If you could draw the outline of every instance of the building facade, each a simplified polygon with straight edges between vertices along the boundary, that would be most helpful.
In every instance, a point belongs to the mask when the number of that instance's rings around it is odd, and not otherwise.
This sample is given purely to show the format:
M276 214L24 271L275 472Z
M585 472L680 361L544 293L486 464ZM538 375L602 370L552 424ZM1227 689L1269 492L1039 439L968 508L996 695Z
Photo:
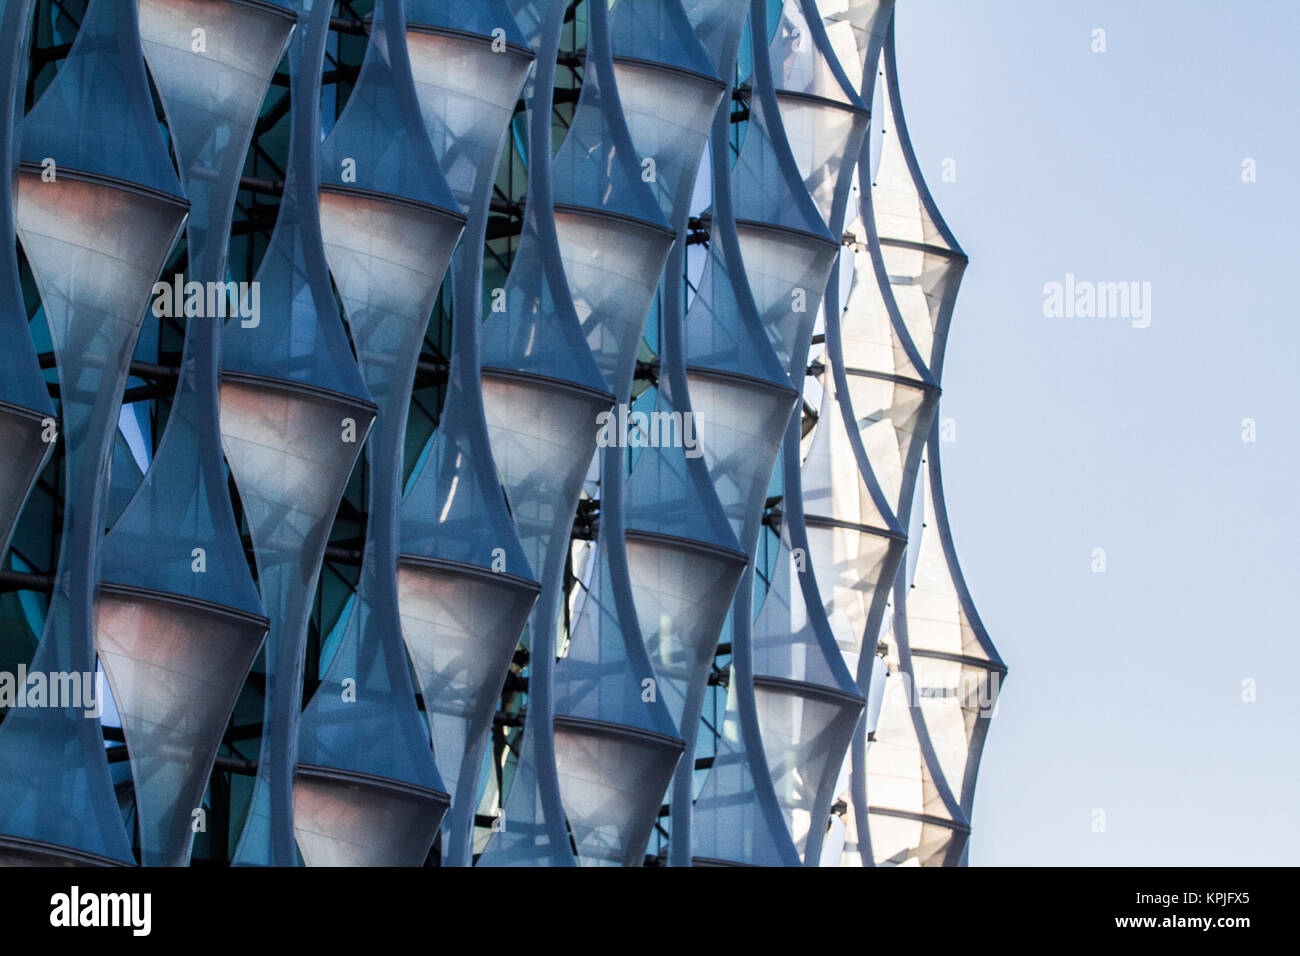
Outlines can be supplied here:
M893 0L3 0L1 154L11 175L0 222L14 233L0 264L0 422L9 452L0 468L0 862L18 865L960 865L966 861L978 761L1005 668L979 619L957 562L942 492L940 390L946 338L966 257L936 208L907 135L896 68Z

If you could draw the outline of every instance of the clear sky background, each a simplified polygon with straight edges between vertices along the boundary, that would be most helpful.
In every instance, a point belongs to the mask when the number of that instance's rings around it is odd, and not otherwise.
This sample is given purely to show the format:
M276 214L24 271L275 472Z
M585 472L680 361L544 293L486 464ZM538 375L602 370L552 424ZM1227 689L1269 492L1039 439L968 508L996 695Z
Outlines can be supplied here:
M957 441L943 446L944 482L958 555L979 612L1011 670L984 754L973 819L972 865L1293 864L1300 845L1300 692L1299 444L1296 381L1300 198L1300 4L1271 0L1227 4L1205 0L898 0L896 22L902 100L922 170L950 227L970 258L949 339L940 416L955 419ZM1151 282L1151 325L1137 330L1125 319L1044 318L1043 285L1071 274L1091 281ZM1093 29L1106 30L1106 53L1091 52ZM1241 181L1244 158L1257 161L1257 182ZM943 159L956 160L956 182L940 181ZM1106 572L1093 573L1093 548L1105 548ZM1245 418L1256 420L1257 441L1242 442ZM1255 681L1256 702L1242 700L1246 679ZM1093 831L1097 809L1105 812L1105 832Z

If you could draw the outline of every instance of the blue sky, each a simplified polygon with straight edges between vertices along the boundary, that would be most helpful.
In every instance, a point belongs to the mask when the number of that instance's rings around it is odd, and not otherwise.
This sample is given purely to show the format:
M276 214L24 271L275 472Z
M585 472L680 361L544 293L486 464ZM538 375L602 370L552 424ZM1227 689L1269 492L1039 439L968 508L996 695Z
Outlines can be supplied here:
M958 555L980 613L1011 671L986 748L975 806L971 864L1293 864L1300 836L1297 822L1300 640L1299 590L1300 458L1294 364L1300 345L1292 277L1300 271L1291 237L1300 218L1300 84L1293 46L1300 33L1300 6L1282 2L962 0L899 0L896 17L901 94L914 146L940 209L970 258L948 345L941 416L956 420L957 440L943 447L946 492ZM1151 325L1138 330L1125 318L1045 318L1043 286L1069 274L1085 280L1151 282ZM1242 161L1255 159L1257 182L1242 182ZM956 182L940 181L945 158L956 160ZM1105 549L1106 571L1093 573L1093 548ZM1106 52L1091 52L1096 28L1105 30ZM1255 420L1256 442L1241 440L1246 418ZM1244 680L1255 681L1255 702L1243 701ZM1105 831L1094 831L1095 810L1105 812Z

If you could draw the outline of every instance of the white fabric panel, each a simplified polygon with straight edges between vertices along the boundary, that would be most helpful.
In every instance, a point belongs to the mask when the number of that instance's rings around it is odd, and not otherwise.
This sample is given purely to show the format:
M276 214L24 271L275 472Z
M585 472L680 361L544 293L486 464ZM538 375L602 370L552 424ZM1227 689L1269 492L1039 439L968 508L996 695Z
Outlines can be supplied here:
M783 866L785 857L766 821L755 795L755 785L749 759L743 743L737 705L737 679L733 668L729 674L729 693L713 765L695 802L693 838L693 865L738 865Z
M462 772L474 772L479 768L461 766L471 746L489 731L504 676L508 670L520 628L535 597L535 592L514 579L461 568L429 566L403 561L396 570L402 633L424 701L437 767L449 794L455 794Z
M770 51L778 104L785 133L805 185L825 222L834 228L833 197L848 153L856 153L866 128L867 114L854 92L843 85L812 36L798 0L785 0ZM803 94L792 97L783 93Z
M804 236L787 231L767 229L740 222L737 229L746 274L764 328L783 368L793 372L795 364L802 370L804 359L793 355L795 346L803 337L800 330L809 328L815 319L837 249L810 236ZM791 380L802 380L801 372Z
M812 37L799 0L783 0L780 17L770 48L775 85L778 91L791 91L824 98L847 106L853 104L853 100L836 77L830 64L818 48Z
M870 809L870 830L874 860L877 865L894 865L940 863L951 832L963 825L954 818L932 782L908 703L908 682L897 671L886 681L881 711L873 739L868 746L867 773L867 796ZM913 815L906 817L873 812L879 809ZM933 818L937 823L923 822L920 817Z
M789 417L792 395L761 382L746 382L738 378L717 376L688 371L692 407L700 446L719 499L738 539L743 542L750 536L745 531L748 507L767 489L782 434Z
M890 244L882 237L881 250L886 270L891 277L894 298L911 339L933 374L939 365L946 334L946 317L952 309L965 261L943 253Z
M189 848L194 810L201 807L212 764L229 716L266 631L265 621L151 596L100 590L95 605L96 644L128 742L142 847L149 848L145 863L176 860L177 847Z
M840 321L841 348L845 368L893 375L919 384L930 382L928 371L906 327L901 332L891 319L891 309L898 309L896 292L901 291L891 283L882 290L875 266L875 253L867 245L867 229L859 217L845 230L855 238L851 246L853 274L850 289ZM924 328L927 346L932 337L927 323ZM859 195L855 185L854 198Z
M680 727L687 700L701 698L719 635L730 606L740 569L731 558L678 544L630 535L627 540L629 575L639 626L658 681L658 691L675 723Z
M805 854L814 817L823 806L829 804L830 790L849 736L857 722L861 704L845 698L820 697L811 689L799 691L769 685L756 678L755 695L765 758L796 849L801 856ZM815 825L825 827L825 817L820 817Z
M940 540L940 527L933 498L934 489L931 481L924 481L924 525L919 540L915 545L918 555L907 598L908 641L913 652L932 651L965 656L992 663L994 659L988 652L962 609L956 586Z
M372 417L336 399L288 387L276 387L269 382L256 384L227 378L221 382L221 418L223 447L238 481L245 510L259 552L274 553L317 550L308 542L324 539L354 462L357 448L364 442ZM355 441L344 440L345 418L355 420Z
M640 865L661 800L681 752L680 742L628 733L610 725L604 727L590 726L559 716L555 722L556 760L560 793L582 865Z
M293 778L294 834L307 867L346 867L421 866L447 805L422 792L346 777L300 772Z
M853 243L846 247L842 267L852 265L851 284L840 321L840 335L844 367L919 379L924 374L907 361L907 352L896 352L897 335L891 322L887 303L875 273L872 254L867 244L866 231L862 219L858 216L846 228L846 233L853 235ZM859 195L855 186L854 197Z
M983 740L978 735L981 722L989 721L1005 668L995 653L981 622L968 616L964 602L965 585L942 539L948 535L946 512L935 502L936 484L928 479L923 489L924 523L916 546L917 558L906 600L907 639L925 721L948 784L969 814L975 766ZM931 461L931 474L937 474L937 461Z
M882 57L886 81L880 84L883 106L880 112L880 156L874 177L870 201L885 268L893 287L893 294L906 327L921 356L937 381L939 377L947 326L966 259L945 223L939 218L911 147L897 94L897 80L893 67L892 47L888 47Z
M558 525L572 518L571 502L575 502L595 446L596 414L609 408L608 398L535 379L504 377L485 371L482 388L493 457L505 487L522 544L531 567L539 574L547 565L546 559L553 536L561 530Z
M642 331L672 240L665 232L630 221L566 210L557 210L555 217L562 261L577 313L589 345L605 377L616 390L630 382Z
M906 383L871 376L848 374L847 379L849 401L872 473L900 525L906 524L915 485L918 457L933 411L932 392Z
M208 0L137 0L142 48L168 114L185 114L188 122L170 130L175 137L179 128L203 130L210 135L228 135L232 117L255 116L285 45L286 34L283 15L247 4L213 3ZM202 27L206 46L203 83L187 82L194 56L194 29ZM191 144L184 152L202 154L198 144Z
M867 68L867 61L873 41L877 44L882 42L894 5L894 0L818 0L817 7L823 18L835 55L852 81L857 82Z
M722 92L718 84L690 74L617 60L614 64L622 109L633 142L645 158L655 159L655 178L651 187L658 197L664 214L673 222L676 213L684 213L691 196L700 159L706 143L708 129Z
M845 108L839 108L794 97L777 95L782 120L795 161L820 214L829 222L832 216L832 205L839 174L847 149L860 142L866 119L864 114Z
M858 526L885 530L892 527L891 517L871 493L860 477L842 412L839 406L831 377L825 374L822 378L823 398L818 413L818 422L802 466L804 507L807 515L828 518Z
M342 192L322 191L319 198L322 237L329 267L349 318L364 313L364 323L349 319L355 337L363 328L376 340L353 343L364 366L374 366L368 374L387 384L405 384L392 370L406 367L409 357L392 354L393 345L410 337L403 333L429 302L431 288L443 273L460 234L455 222L427 209L400 202Z
M478 177L494 174L502 133L512 116L523 76L532 65L532 58L508 46L501 52L492 51L491 42L479 37L452 35L407 29L406 38L416 92L428 132L452 193L462 205L469 206Z

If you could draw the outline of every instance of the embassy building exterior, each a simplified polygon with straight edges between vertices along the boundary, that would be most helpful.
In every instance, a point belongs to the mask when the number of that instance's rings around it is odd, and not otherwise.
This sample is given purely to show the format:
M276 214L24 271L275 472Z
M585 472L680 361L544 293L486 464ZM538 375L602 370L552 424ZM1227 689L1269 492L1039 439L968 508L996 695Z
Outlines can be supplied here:
M934 205L910 145L899 96L891 0L3 0L0 153L7 168L0 263L0 546L0 864L113 866L958 865L966 863L978 761L1004 671L957 566L942 489L938 408L946 338L966 257Z

